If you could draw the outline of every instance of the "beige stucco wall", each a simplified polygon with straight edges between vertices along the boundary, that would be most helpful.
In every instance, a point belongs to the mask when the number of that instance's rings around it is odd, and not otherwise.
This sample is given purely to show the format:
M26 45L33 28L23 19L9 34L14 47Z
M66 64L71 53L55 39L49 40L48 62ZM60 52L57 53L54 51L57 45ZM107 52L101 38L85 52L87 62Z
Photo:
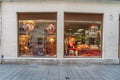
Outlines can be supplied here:
M12 58L17 59L17 58L21 59L16 55L18 54L17 49L18 48L17 41L18 36L17 33L17 12L57 12L57 59L62 59L63 57L64 51L63 45L64 31L64 12L73 12L90 13L102 13L104 14L103 19L103 32L102 49L102 58L86 58L89 59L96 59L100 60L105 59L112 59L116 61L118 61L118 42L119 20L120 8L119 4L114 4L100 3L94 2L96 3L82 2L64 2L60 1L58 5L58 2L39 2L41 3L35 2L23 2L25 3L19 2L11 2L13 3L7 2L3 2L2 5L2 53L4 53L5 58ZM85 58L78 58L81 59L87 59Z
M1 4L1 0L0 3L0 54L2 54L1 51L1 41L2 29L2 15Z

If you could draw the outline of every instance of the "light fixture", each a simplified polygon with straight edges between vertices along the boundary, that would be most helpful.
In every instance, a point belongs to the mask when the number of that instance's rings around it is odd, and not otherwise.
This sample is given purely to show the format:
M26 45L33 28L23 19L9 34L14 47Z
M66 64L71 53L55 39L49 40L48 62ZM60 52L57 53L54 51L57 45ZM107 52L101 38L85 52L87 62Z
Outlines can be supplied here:
M80 32L84 30L85 29L78 29L77 32Z
M69 29L67 30L71 30L73 29Z
M77 35L77 34L81 34L79 33L73 33Z
M52 38L48 41L52 42L56 41Z

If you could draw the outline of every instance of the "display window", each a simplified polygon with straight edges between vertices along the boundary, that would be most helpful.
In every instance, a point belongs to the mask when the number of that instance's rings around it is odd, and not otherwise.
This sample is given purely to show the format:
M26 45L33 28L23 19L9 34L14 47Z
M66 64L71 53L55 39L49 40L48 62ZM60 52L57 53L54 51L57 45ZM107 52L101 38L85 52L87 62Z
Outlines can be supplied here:
M103 14L90 14L86 13L88 14L80 13L65 13L64 16L64 56L67 57L101 57L102 53L102 26Z
M57 42L56 33L57 27L56 23L57 15L56 13L18 13L18 43L19 56L28 56L45 57L56 57L56 40Z

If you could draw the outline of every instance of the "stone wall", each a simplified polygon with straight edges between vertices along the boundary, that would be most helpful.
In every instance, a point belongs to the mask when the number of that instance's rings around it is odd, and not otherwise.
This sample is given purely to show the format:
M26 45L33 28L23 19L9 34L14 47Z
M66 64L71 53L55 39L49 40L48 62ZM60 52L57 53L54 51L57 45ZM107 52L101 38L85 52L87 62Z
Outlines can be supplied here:
M1 62L2 55L1 52L1 40L2 28L2 18L1 5L1 0L0 1L0 64Z
M2 13L1 10L2 12L1 7L1 0L0 1L0 55L1 53L1 40L2 28Z
M99 3L95 4L96 3L83 2L80 3L76 2L60 2L58 5L58 2L44 2L40 3L36 2L32 3L26 2L4 2L6 3L2 3L2 50L1 48L2 52L0 53L4 53L4 62L8 62L5 59L9 59L7 60L10 61L9 58L14 61L15 60L20 59L20 61L25 59L18 57L18 42L17 37L18 39L17 30L17 12L57 12L57 37L58 35L57 40L57 58L51 60L58 60L58 61L62 59L66 60L63 55L64 53L63 45L64 31L63 33L64 25L64 12L70 12L89 13L102 13L104 14L103 19L103 31L102 50L102 58L80 58L79 61L83 61L87 60L87 61L91 60L91 62L96 61L100 61L101 64L102 60L104 62L108 62L106 63L113 62L118 63L118 45L119 27L119 23L120 5L118 4ZM71 60L73 61L73 60L77 61L76 57ZM39 62L40 61L43 59L41 58L39 58ZM70 57L68 62L71 61ZM35 58L36 61L38 58ZM30 59L29 57L28 59ZM43 58L45 59L47 58ZM42 60L44 61L46 60Z
M1 59L0 65L1 64L41 64L45 65L43 64L48 65L56 65L71 64L119 64L119 61L118 60L110 59L102 59L104 60L100 59Z

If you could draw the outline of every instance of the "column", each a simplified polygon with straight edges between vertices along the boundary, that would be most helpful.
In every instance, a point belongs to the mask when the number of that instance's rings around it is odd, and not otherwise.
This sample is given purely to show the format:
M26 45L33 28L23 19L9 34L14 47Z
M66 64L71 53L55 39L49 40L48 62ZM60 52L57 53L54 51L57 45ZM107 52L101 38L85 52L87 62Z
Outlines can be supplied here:
M64 13L61 9L59 12L58 10L57 17L57 58L63 58L64 54Z

